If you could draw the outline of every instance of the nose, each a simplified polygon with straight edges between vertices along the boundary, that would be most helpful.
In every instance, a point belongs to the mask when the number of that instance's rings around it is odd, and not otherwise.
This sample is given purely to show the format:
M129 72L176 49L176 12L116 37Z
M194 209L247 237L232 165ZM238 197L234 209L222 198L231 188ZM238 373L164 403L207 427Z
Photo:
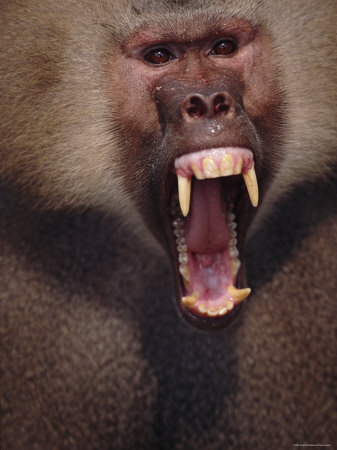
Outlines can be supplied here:
M217 92L210 95L205 95L198 93L193 93L186 96L181 105L181 112L183 117L187 120L193 120L205 117L210 118L220 116L225 116L229 117L235 115L235 101L229 93L225 91Z

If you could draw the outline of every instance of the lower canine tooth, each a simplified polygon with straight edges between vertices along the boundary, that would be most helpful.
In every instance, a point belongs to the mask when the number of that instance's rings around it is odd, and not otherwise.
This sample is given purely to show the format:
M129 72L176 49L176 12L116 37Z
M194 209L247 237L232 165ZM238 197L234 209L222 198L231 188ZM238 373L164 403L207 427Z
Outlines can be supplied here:
M185 217L188 215L190 206L191 184L191 178L187 178L180 175L177 175L178 181L178 190L179 202L182 213Z
M248 173L243 173L243 177L247 188L247 190L252 204L255 208L258 204L259 195L258 191L258 187L254 165L246 172Z
M236 303L240 303L242 301L246 298L247 298L250 293L251 293L251 289L250 288L238 289L233 286L229 286L227 289L228 292L231 296L236 302Z
M182 303L187 306L194 306L197 301L199 295L198 293L194 293L189 296L186 296L182 298Z

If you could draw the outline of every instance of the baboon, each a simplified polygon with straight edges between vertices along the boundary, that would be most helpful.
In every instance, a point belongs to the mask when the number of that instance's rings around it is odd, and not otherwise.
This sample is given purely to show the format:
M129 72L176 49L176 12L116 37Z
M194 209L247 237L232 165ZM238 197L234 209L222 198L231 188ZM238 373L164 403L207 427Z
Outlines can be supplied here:
M273 2L269 0L50 0L0 1L0 178L1 388L1 449L286 449L298 444L336 445L336 262L337 77L336 34L337 3L333 0L301 0Z

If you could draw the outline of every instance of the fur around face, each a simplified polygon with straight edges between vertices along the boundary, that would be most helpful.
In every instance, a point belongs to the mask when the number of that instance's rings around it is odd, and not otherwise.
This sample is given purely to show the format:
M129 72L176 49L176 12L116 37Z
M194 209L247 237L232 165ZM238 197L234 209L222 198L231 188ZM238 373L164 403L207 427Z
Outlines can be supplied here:
M336 440L336 320L336 145L337 92L336 65L336 1L262 1L78 1L0 1L0 166L1 186L0 197L1 411L1 447L7 450L60 448L117 449L198 449L289 448L294 444L334 444ZM119 91L106 76L107 57L144 23L175 23L187 20L214 20L226 14L237 15L270 32L285 107L280 150L273 178L252 226L246 252L247 278L254 292L237 321L230 328L212 333L196 331L183 322L175 308L172 271L167 258L141 220L137 205L123 184L120 153L129 151L128 142L122 140L115 99L106 93Z

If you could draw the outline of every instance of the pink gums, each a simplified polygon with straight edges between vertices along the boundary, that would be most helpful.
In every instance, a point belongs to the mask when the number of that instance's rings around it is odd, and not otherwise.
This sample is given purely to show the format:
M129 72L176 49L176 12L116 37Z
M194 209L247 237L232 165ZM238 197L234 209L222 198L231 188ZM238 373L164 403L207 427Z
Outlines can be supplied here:
M193 176L192 164L196 166L203 172L202 162L205 157L211 157L220 169L222 158L226 155L232 155L234 167L235 168L240 158L242 159L242 172L245 173L254 165L253 155L251 151L247 149L238 147L226 147L224 148L219 148L204 150L183 155L175 160L175 164L174 165L176 174L189 178Z

